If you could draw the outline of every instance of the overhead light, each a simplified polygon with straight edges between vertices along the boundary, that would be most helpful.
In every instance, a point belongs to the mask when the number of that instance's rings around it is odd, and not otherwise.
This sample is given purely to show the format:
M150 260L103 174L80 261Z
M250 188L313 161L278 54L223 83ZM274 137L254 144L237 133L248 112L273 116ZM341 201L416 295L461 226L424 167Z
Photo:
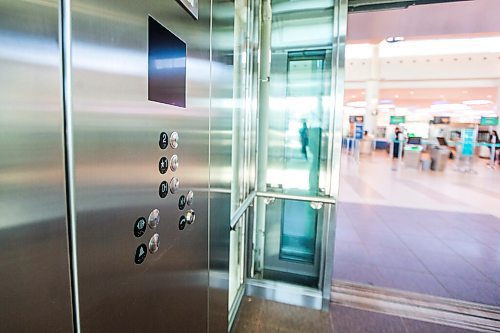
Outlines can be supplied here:
M394 43L403 41L406 39L403 37L399 36L397 37L389 37L384 40L388 43Z
M366 101L353 101L355 102L351 102L347 103L347 106L359 108L366 107L367 105Z
M493 103L489 100L470 100L466 101L461 102L466 105L484 105L491 104Z

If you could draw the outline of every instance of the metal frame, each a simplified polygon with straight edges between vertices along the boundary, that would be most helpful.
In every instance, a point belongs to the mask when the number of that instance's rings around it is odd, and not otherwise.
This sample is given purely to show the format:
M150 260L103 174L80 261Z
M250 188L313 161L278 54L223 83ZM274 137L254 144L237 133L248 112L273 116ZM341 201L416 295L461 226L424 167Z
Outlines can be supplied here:
M64 142L65 176L67 204L68 235L70 257L69 260L72 292L71 293L72 297L74 329L76 333L81 332L80 323L80 302L79 297L77 241L76 225L75 192L75 180L73 131L72 104L72 51L71 8L71 0L61 0L60 17L59 26L61 42L61 52L62 98L64 126Z
M194 19L198 20L198 0L192 0L193 3L190 2L192 1L186 0L178 0L176 1L182 5L182 6Z

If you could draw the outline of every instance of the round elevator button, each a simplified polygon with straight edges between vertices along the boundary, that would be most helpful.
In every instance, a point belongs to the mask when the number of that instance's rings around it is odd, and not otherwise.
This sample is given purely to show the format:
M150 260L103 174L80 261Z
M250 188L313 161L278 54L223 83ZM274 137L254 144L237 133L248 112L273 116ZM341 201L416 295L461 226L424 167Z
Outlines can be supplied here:
M178 167L178 157L177 155L173 155L170 160L170 168L174 173L177 169Z
M150 253L154 253L157 252L160 244L159 238L159 234L155 233L151 238L149 242L149 251Z
M161 157L161 158L158 165L159 171L161 174L165 174L167 172L169 164L169 160L165 157Z
M170 144L171 148L175 149L179 146L178 145L179 136L177 132L172 132L170 136Z
M172 194L176 193L179 187L179 182L178 178L174 177L173 177L170 182L170 190Z
M147 225L146 221L144 217L141 217L137 219L134 225L134 234L136 237L140 237L145 233L146 229L146 225Z
M191 209L187 211L185 215L186 219L186 222L189 224L191 224L195 222L195 212Z
M161 132L160 134L159 143L159 147L162 149L166 149L168 147L169 141L169 137L167 133L165 132Z
M146 244L140 244L137 248L135 254L134 262L137 264L141 264L145 259L147 254L147 248Z
M186 225L186 218L184 215L180 217L179 222L179 230L184 230L184 229Z
M158 225L160 221L160 216L159 211L158 209L154 209L150 214L148 220L148 224L151 229L155 229Z
M186 202L188 206L191 206L193 203L194 195L193 191L190 190L187 194L186 197Z
M164 181L160 184L159 189L159 195L161 198L165 198L167 196L169 188L167 181Z

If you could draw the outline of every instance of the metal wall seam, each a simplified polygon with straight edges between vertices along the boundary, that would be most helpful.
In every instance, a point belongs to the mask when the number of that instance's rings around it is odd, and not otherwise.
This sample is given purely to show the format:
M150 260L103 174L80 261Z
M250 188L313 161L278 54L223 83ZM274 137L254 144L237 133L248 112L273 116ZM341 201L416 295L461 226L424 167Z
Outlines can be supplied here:
M76 223L74 169L73 131L72 114L72 98L71 94L72 80L71 24L71 0L60 0L59 26L61 45L62 88L64 132L65 185L66 185L67 214L69 242L71 285L71 290L73 310L73 314L74 332L78 333L81 332L80 323L79 296L78 280Z

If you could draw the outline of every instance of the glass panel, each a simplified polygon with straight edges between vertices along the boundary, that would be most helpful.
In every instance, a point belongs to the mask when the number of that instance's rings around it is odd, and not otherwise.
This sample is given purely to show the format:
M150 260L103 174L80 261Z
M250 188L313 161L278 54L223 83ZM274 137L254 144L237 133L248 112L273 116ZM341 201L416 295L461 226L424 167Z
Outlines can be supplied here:
M261 277L270 280L274 280L318 288L320 266L321 232L322 228L319 222L323 221L328 216L330 205L317 205L302 201L283 199L268 200L260 199L266 206L266 232L264 265Z
M268 80L264 80L260 87L259 132L259 156L258 191L307 196L324 196L329 190L327 167L333 125L331 97L333 25L333 1L316 2L272 0L272 19L270 35L270 50L264 49L269 44L265 34L267 30L264 10L261 57L261 78L269 76ZM323 226L329 222L329 205L327 210L321 205L313 205L309 202L284 199L258 199L257 205L253 272L250 276L319 288L321 283L321 246ZM270 68L266 67L266 54L270 55Z

